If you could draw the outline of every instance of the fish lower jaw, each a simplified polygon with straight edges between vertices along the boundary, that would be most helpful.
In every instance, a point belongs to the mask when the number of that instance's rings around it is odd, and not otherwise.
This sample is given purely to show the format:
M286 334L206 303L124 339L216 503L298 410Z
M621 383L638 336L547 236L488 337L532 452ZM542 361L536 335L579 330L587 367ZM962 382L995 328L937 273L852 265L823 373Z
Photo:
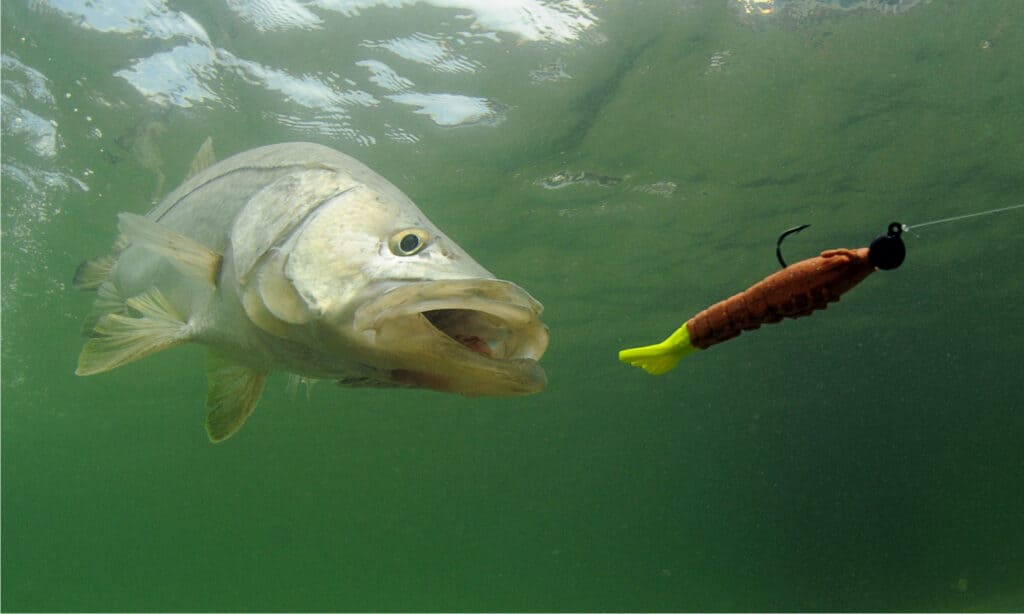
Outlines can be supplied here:
M546 375L537 361L530 359L514 359L514 360L495 362L482 369L478 365L467 367L467 365L431 365L431 369L393 369L390 373L390 380L403 387L430 389L441 392L454 393L469 397L490 396L494 397L523 396L537 393L543 390L547 384Z
M444 310L440 312L413 313L385 320L377 330L364 332L361 345L367 350L366 365L379 371L388 380L401 387L422 388L471 396L517 396L540 392L546 384L546 377L538 361L547 346L547 329L538 322L531 326L507 326L493 315L469 310Z
M388 290L362 304L342 328L370 357L366 363L384 371L399 385L453 392L471 396L507 396L529 394L542 390L547 380L538 362L548 346L548 331L540 319L543 307L523 290L511 283L492 279L466 279L411 283Z

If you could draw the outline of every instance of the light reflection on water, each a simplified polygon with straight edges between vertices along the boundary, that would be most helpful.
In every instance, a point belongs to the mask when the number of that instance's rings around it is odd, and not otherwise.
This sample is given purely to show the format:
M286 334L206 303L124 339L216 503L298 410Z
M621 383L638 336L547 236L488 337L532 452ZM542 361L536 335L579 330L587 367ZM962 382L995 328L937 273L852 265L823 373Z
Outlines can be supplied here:
M473 94L473 82L463 82L461 91L416 91L416 80L388 62L412 63L436 73L476 73L486 66L469 55L474 46L487 45L504 48L513 43L567 44L578 39L583 32L598 25L596 16L580 1L551 2L520 0L510 2L439 0L425 3L452 13L447 32L411 32L381 40L332 40L332 57L357 57L330 70L299 74L244 57L214 44L205 27L195 18L155 0L96 3L70 0L41 0L36 9L56 11L85 30L170 41L168 46L147 56L123 59L126 65L116 72L149 101L161 106L231 105L234 96L224 90L224 76L238 74L248 83L278 95L282 101L301 107L298 114L284 113L275 116L281 124L303 131L338 125L333 134L366 146L384 138L405 142L418 139L410 126L351 125L349 108L380 106L382 93L402 92L386 98L447 128L497 120L500 103ZM291 0L230 0L227 7L244 23L263 33L296 29L314 35L320 30L334 28L340 20L368 20L371 9L385 10L418 4L410 1L358 1L324 0L304 4ZM365 67L367 71L349 70L352 66Z

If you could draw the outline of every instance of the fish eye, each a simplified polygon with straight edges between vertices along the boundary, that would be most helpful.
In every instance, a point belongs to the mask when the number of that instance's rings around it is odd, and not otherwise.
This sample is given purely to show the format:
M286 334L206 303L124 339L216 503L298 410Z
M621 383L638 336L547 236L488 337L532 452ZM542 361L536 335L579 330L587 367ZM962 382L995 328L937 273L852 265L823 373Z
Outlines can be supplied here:
M402 256L411 256L421 251L427 244L430 236L424 231L420 229L407 229L394 234L389 241L389 248L395 255Z
M406 253L410 253L420 245L419 238L415 235L410 233L404 236L399 243L399 246L402 251Z

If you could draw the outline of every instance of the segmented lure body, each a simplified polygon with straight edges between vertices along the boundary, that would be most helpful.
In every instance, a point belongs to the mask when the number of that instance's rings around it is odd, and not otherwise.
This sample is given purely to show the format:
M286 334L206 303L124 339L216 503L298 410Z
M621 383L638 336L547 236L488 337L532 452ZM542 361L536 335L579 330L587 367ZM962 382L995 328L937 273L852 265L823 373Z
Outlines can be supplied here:
M695 315L659 344L620 350L619 359L655 375L663 374L674 368L683 356L736 337L743 331L757 329L763 324L777 322L785 318L799 318L825 308L876 270L896 268L903 261L904 247L899 238L900 224L892 223L887 235L877 238L870 247L855 249L835 249L824 251L820 255L786 266L779 254L783 269L763 279L746 290L713 305Z
M798 318L827 307L828 303L838 301L841 295L865 279L875 268L868 260L868 248L854 249L835 249L822 252L819 256L794 263L760 281L744 291L711 306L689 319L685 325L688 331L690 344L696 348L703 349L738 336L742 331L757 329L763 324L777 322L785 318Z

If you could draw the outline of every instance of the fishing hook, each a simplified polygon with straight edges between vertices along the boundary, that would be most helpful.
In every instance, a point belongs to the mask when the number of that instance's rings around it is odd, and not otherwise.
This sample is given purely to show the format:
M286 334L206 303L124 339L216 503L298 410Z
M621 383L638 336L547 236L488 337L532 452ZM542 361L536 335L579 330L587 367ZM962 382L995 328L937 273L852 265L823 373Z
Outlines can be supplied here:
M778 237L776 253L778 261L783 269L787 267L787 265L783 258L781 251L781 245L784 239L788 236L799 232L810 226L810 224L805 224L788 229L785 231Z

